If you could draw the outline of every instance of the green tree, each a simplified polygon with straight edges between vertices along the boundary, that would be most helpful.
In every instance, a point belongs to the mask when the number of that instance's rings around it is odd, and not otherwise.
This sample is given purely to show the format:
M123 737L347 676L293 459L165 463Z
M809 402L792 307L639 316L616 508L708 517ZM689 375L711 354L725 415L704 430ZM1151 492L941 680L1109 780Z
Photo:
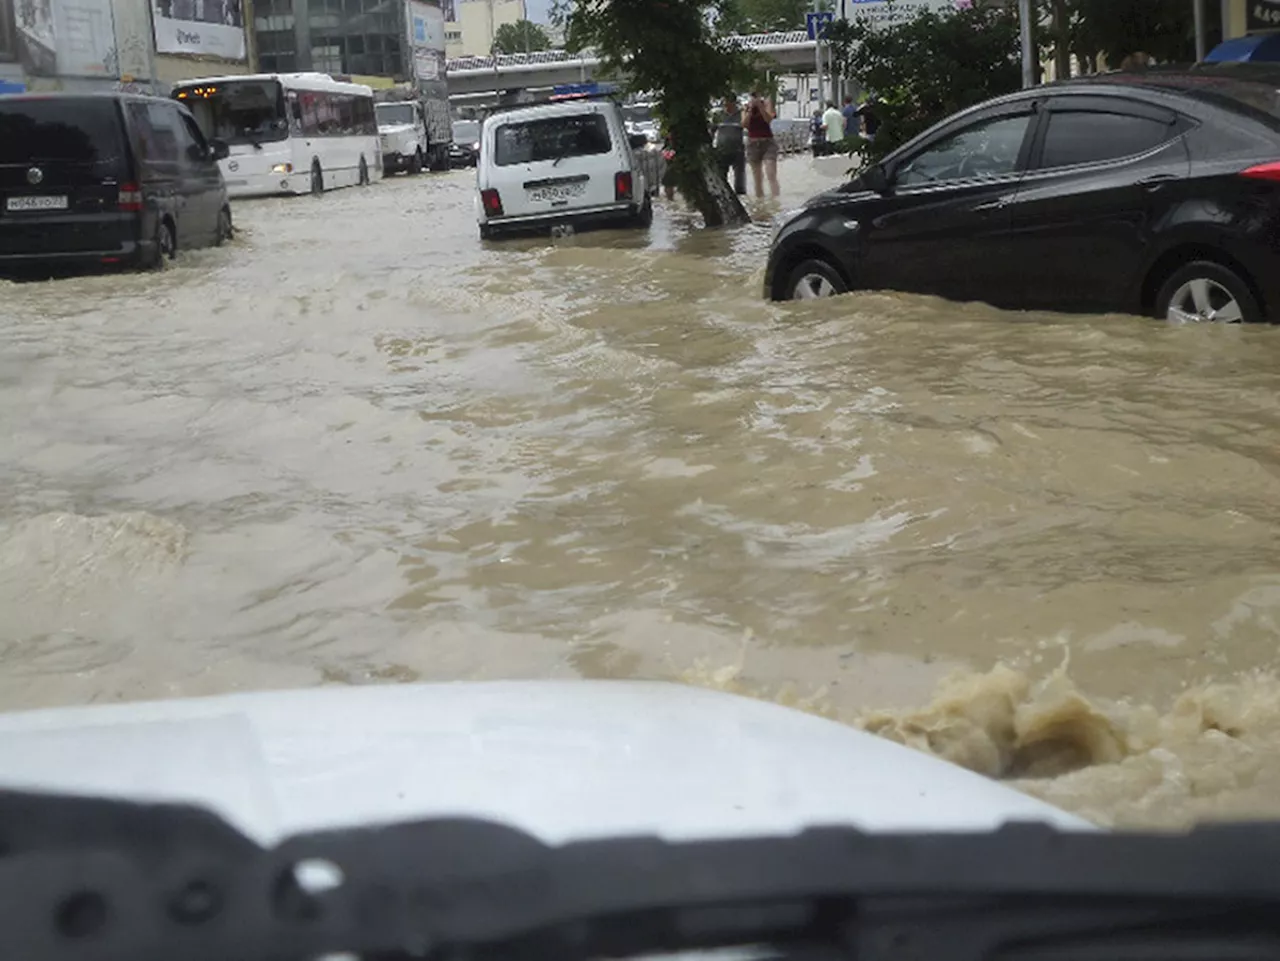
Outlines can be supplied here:
M558 12L567 28L566 46L571 50L593 49L601 59L604 74L624 78L631 90L652 92L656 102L655 113L671 137L675 152L672 171L677 189L699 211L708 227L750 222L744 207L716 168L711 148L708 111L713 103L752 84L758 69L752 56L725 37L717 25L725 15L732 0L573 0L572 8Z
M1022 82L1017 14L999 7L977 7L937 12L926 10L908 22L877 29L860 20L834 23L827 34L834 46L838 68L878 100L877 111L881 124L873 143L854 138L855 146L872 162L952 113L992 97L1018 89Z
M502 23L495 32L492 48L495 53L504 54L527 53L549 49L551 45L547 31L540 24L525 20L520 20L513 23Z

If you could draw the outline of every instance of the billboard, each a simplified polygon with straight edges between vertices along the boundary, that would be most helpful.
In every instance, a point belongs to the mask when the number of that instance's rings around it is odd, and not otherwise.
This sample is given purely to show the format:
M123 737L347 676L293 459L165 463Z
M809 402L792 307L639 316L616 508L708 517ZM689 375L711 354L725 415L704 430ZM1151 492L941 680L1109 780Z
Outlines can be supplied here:
M208 55L230 60L246 60L246 44L242 0L153 0L153 15L156 50L161 53L192 54Z
M119 76L112 5L112 0L20 0L14 7L14 38L17 56L30 75L49 77L57 76L113 79Z
M444 79L444 54L445 46L443 9L440 5L412 0L406 0L406 11L410 51L411 70L414 80L421 82L434 82Z

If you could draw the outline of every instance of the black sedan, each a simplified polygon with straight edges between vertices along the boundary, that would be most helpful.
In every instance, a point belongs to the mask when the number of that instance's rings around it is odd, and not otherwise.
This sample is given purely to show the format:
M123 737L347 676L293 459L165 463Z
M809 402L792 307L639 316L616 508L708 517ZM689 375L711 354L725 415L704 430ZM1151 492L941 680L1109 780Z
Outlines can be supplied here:
M820 298L859 288L916 292L1016 309L1132 312L1177 320L1280 321L1280 70L1252 63L1215 65L1081 78L1019 92L968 109L936 125L835 191L817 196L783 221L775 233L766 270L765 296L776 300Z
M453 140L449 147L451 167L456 168L477 165L479 147L480 123L476 121L454 121L452 130Z

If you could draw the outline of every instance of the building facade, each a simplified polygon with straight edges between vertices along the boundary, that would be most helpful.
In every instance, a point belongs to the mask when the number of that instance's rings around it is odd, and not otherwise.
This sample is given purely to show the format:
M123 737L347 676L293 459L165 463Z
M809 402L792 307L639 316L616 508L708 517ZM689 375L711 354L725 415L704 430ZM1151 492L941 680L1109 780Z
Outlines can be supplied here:
M411 59L406 52L405 5L397 0L257 0L254 25L261 69L271 72L316 71L332 74L370 76L402 81L408 79L412 70Z
M458 0L453 6L453 18L446 16L445 33L447 56L451 58L465 56L487 56L491 51L497 30L504 24L511 24L527 19L525 0Z
M0 82L5 90L68 91L131 90L166 95L174 82L203 76L248 73L257 68L248 24L252 15L252 0L0 0Z

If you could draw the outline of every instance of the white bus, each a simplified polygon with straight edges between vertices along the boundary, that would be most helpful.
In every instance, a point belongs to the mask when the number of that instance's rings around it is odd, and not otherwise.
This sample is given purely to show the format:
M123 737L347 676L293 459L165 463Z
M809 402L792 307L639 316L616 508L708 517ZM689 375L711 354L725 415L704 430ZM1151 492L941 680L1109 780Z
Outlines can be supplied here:
M319 72L201 78L176 85L171 95L190 109L207 137L227 143L230 155L219 162L231 197L312 193L379 180L384 175L372 90L367 86L341 82Z

